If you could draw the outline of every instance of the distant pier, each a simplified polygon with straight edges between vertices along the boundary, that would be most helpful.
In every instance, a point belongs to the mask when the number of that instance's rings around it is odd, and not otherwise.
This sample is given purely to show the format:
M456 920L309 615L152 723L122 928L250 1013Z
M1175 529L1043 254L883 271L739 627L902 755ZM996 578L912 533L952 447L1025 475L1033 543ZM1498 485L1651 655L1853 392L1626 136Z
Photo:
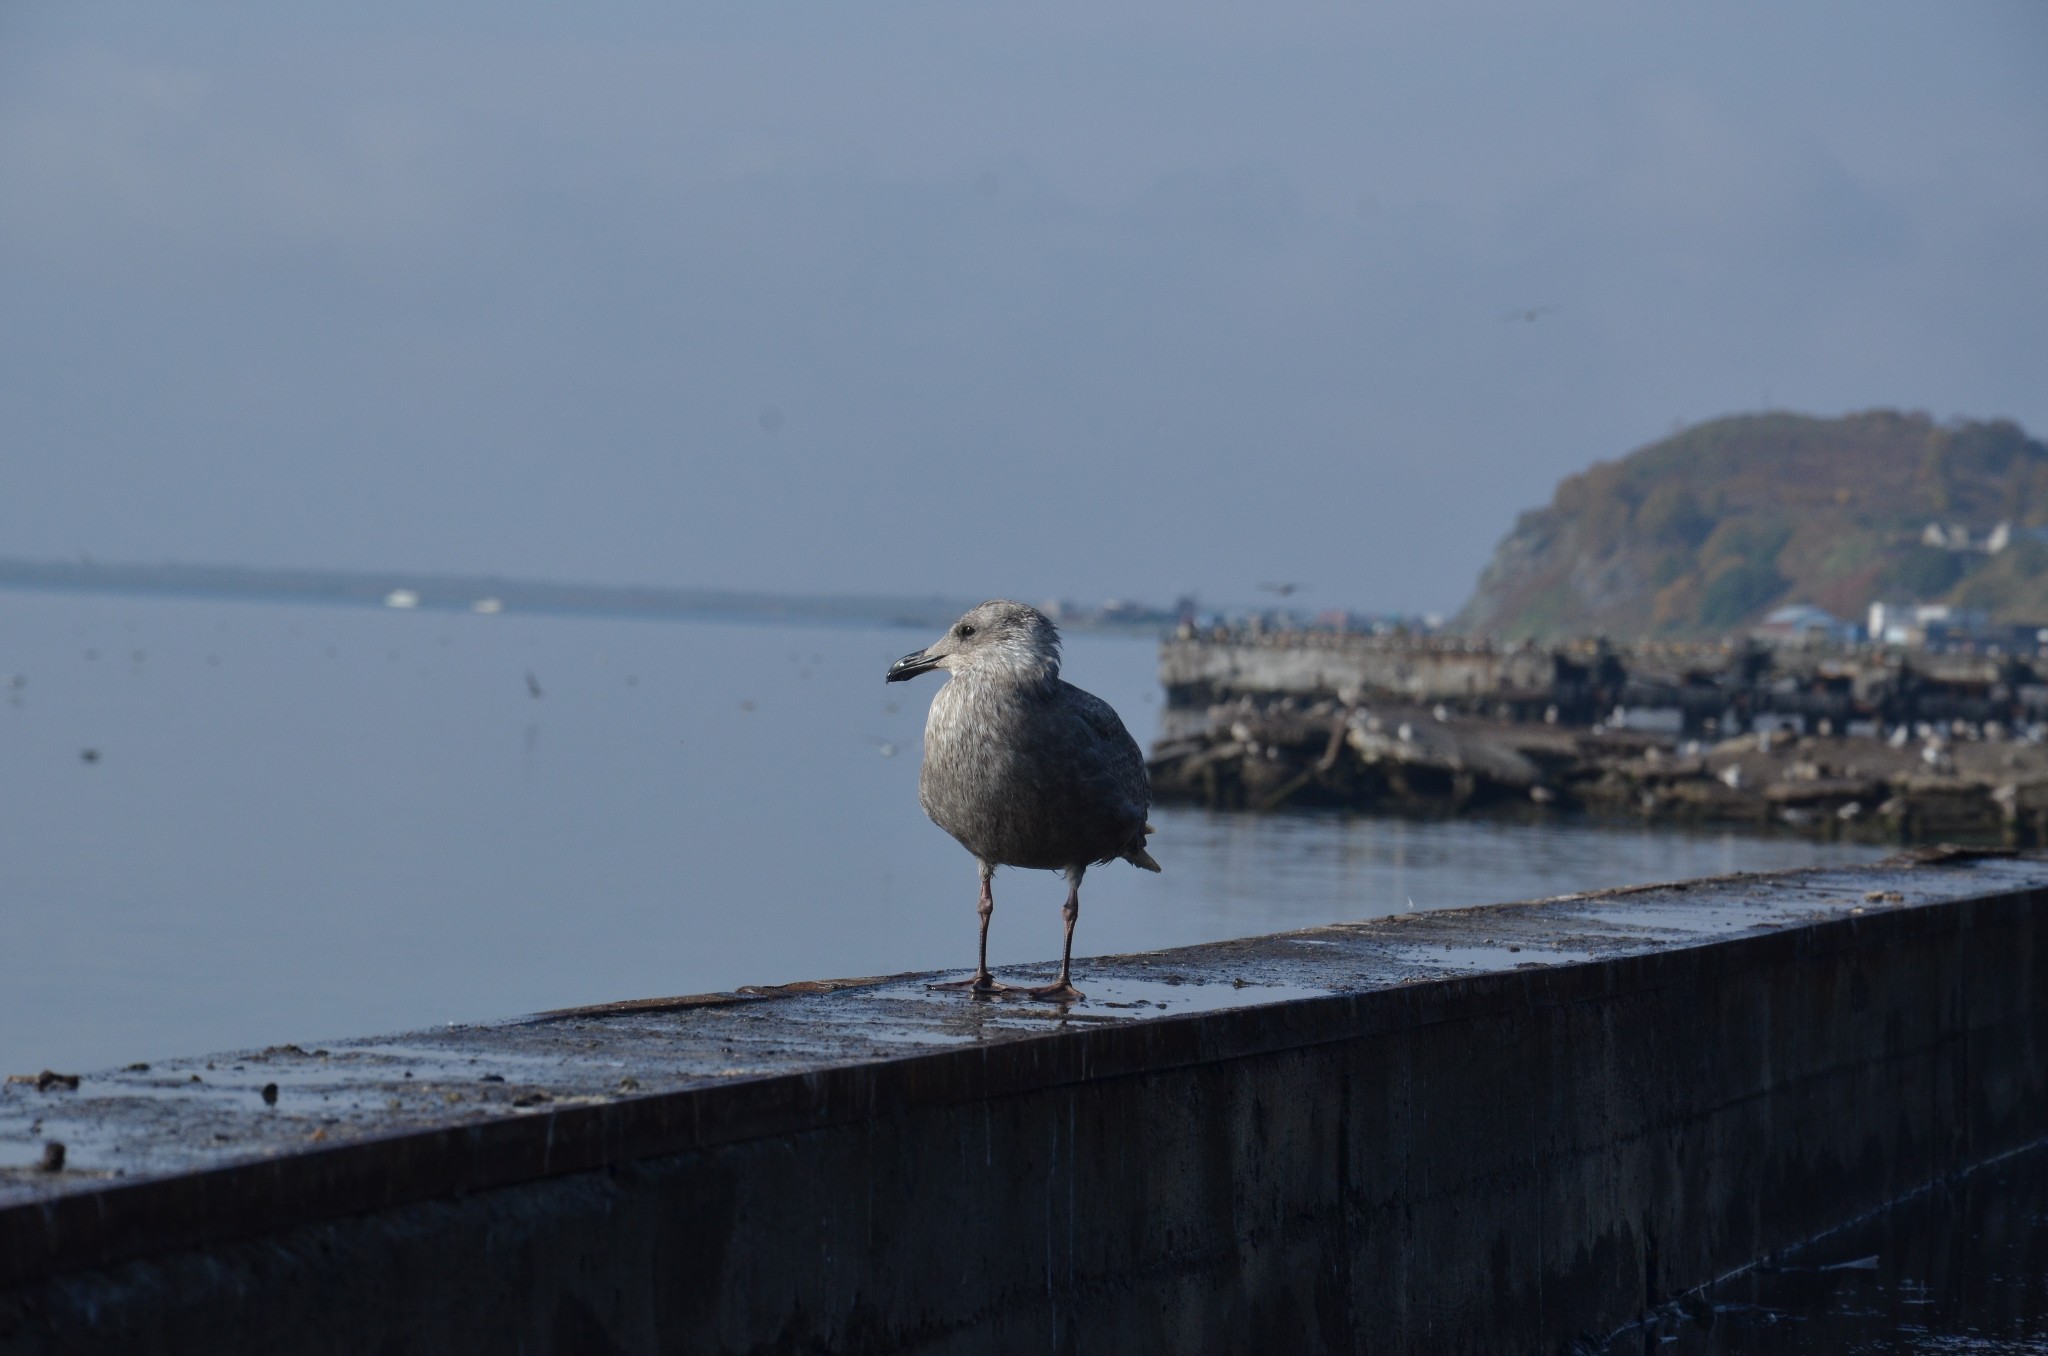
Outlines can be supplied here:
M1163 643L1159 673L1168 702L1151 769L1160 798L1227 808L1322 806L1422 815L1488 813L1531 817L1571 810L1639 820L1795 831L1813 836L1907 843L1952 840L2024 847L2048 843L2048 686L2031 656L1749 646L1497 646L1451 639L1357 637L1305 632L1270 636L1180 637Z

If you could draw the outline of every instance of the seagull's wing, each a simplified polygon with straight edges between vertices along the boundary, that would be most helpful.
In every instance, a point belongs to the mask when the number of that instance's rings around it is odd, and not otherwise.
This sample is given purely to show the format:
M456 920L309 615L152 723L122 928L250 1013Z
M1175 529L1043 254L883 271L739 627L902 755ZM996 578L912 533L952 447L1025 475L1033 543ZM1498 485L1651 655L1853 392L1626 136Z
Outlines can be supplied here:
M1140 824L1150 808L1150 787L1142 752L1112 707L1096 696L1061 680L1059 684L1065 708L1071 711L1090 736L1094 754L1091 763L1107 789L1124 801Z

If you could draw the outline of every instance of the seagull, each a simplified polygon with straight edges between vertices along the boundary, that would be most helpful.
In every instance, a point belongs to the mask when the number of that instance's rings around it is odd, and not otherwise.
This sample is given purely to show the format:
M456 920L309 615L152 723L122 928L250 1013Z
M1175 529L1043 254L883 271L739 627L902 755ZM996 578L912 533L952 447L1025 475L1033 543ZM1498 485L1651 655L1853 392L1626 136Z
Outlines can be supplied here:
M1260 583L1257 587L1262 591L1269 592L1283 598L1287 597L1306 588L1306 585L1296 582L1276 582L1272 583Z
M1053 984L1023 991L1032 997L1070 1004L1085 996L1071 982L1072 938L1079 911L1078 889L1088 866L1121 859L1154 873L1162 869L1146 850L1150 789L1142 754L1111 706L1059 677L1060 644L1055 624L1034 607L993 599L964 614L938 641L893 663L884 678L891 683L943 668L951 677L933 699L927 722L919 797L926 814L976 858L980 871L978 969L970 979L931 986L987 995L1012 989L993 978L986 963L988 925L993 911L991 879L998 865L1063 871L1070 886L1062 912L1065 931L1060 973Z
M1504 321L1534 322L1543 315L1555 312L1558 308L1554 305L1547 304L1534 307L1517 309L1503 314L1500 318Z

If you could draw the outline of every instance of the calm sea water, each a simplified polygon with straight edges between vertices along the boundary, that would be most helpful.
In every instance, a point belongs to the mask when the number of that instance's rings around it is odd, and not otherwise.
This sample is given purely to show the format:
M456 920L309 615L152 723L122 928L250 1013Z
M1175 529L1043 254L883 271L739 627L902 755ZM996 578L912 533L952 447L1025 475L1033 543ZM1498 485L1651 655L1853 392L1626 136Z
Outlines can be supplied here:
M921 724L938 676L885 687L886 663L933 638L925 633L129 599L0 591L0 1072L101 1067L151 1057L386 1031L598 1001L778 982L972 965L975 937L972 859L921 816L915 793ZM1166 874L1103 867L1089 876L1076 946L1081 955L1144 950L1422 908L1508 900L1611 884L1861 858L1867 850L1634 830L1307 817L1239 817L1160 809L1153 846ZM1155 648L1145 641L1076 636L1067 643L1067 676L1114 703L1142 742L1156 723ZM1057 956L1063 883L1049 872L1001 873L990 955L995 966Z

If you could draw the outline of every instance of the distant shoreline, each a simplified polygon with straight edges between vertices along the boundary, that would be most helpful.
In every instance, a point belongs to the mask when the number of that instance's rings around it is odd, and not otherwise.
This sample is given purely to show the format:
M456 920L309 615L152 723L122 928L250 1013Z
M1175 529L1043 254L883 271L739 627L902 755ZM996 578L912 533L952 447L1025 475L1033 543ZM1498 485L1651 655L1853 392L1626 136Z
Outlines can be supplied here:
M653 620L711 620L798 623L885 628L927 628L944 626L981 600L932 596L817 595L650 586L581 584L482 575L205 565L38 561L0 557L0 589L377 607L393 610L626 617ZM1067 629L1156 636L1163 627L1155 621L1130 622L1068 616L1060 623Z

